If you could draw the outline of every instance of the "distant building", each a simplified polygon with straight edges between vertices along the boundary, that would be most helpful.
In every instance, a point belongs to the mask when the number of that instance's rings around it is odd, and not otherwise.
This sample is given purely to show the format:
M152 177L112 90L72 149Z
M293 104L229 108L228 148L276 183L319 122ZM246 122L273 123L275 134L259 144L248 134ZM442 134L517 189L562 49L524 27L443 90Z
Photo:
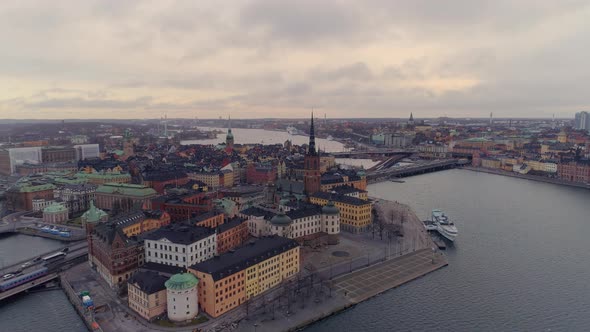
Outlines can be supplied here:
M88 159L99 158L100 157L100 153L99 144L78 144L73 146L76 152L76 160L84 160Z
M0 150L0 175L10 175L15 173L17 165L30 164L38 164L42 163L42 147L25 147L21 148L12 148L4 149Z
M575 114L575 123L574 128L578 130L585 130L589 132L590 134L590 113L585 111L583 111Z
M134 206L138 206L147 209L151 209L151 200L157 196L156 190L142 185L122 183L106 183L98 187L95 194L97 207L109 210L113 209L114 205L117 204L122 208L127 210Z
M67 222L69 213L67 208L63 205L58 203L54 203L43 209L43 222L47 223L58 224L62 224Z
M235 217L220 225L216 227L217 237L217 253L222 254L226 252L234 249L239 246L243 245L249 236L248 227L246 220L238 217Z

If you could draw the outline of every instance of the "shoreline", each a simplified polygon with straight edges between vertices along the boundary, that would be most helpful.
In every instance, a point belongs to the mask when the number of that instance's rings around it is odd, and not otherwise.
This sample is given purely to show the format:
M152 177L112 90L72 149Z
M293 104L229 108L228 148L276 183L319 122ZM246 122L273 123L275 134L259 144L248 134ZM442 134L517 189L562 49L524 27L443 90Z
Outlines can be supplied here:
M575 182L571 182L557 179L547 178L538 176L530 175L517 174L512 172L483 168L479 168L467 166L457 168L459 169L463 169L475 172L478 172L504 176L518 178L526 180L534 181L553 184L579 188L584 189L590 190L590 185Z

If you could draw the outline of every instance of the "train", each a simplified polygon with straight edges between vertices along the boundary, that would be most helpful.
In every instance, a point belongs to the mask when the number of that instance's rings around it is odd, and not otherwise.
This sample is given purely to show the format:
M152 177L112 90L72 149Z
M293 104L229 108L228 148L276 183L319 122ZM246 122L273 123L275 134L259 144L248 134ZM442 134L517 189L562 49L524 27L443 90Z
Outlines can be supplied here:
M48 273L47 266L33 271L13 278L0 283L0 291L6 291L13 288L21 285L28 282L32 281L45 275Z

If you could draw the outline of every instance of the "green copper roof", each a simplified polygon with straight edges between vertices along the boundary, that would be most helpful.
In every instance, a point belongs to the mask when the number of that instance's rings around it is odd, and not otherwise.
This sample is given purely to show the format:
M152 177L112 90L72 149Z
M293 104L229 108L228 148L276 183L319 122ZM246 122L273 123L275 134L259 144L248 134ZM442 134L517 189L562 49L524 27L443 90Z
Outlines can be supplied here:
M198 284L198 280L193 274L189 273L183 273L179 274L174 274L169 280L164 283L167 289L175 290L179 290L190 289Z
M339 213L339 209L334 205L333 201L330 200L326 205L322 207L322 214L331 215L338 215Z
M101 185L97 188L96 193L100 193L113 194L117 193L123 195L140 197L154 195L156 194L156 191L152 188L141 185L136 184L116 183L105 183L107 184Z
M273 217L270 221L273 225L282 226L286 226L291 224L292 223L292 219L284 213L285 212L281 210L278 214Z
M111 172L96 172L90 173L80 172L76 174L76 177L82 178L93 179L104 179L125 178L131 178L131 175L127 173L122 173L115 171Z
M94 205L94 201L90 201L90 208L82 215L82 219L86 220L86 222L96 222L100 221L103 217L108 215L103 211L104 210L99 209Z
M48 183L46 184L38 185L28 184L24 184L19 188L19 192L34 192L46 190L51 190L57 188L52 184Z
M45 213L55 213L67 211L67 208L64 206L55 202L50 205L46 207L43 211Z

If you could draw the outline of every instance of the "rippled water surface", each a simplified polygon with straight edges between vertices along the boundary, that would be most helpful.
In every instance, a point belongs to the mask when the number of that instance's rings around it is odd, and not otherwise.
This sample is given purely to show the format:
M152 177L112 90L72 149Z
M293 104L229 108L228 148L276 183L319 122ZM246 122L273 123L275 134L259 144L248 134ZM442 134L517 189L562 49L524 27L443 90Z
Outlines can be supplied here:
M447 249L449 266L361 304L343 313L309 327L306 331L576 331L590 331L590 191L586 190L462 170L452 170L407 178L405 183L386 182L370 186L370 195L407 203L415 209L419 217L426 219L433 208L441 208L456 221L460 234L453 248Z

